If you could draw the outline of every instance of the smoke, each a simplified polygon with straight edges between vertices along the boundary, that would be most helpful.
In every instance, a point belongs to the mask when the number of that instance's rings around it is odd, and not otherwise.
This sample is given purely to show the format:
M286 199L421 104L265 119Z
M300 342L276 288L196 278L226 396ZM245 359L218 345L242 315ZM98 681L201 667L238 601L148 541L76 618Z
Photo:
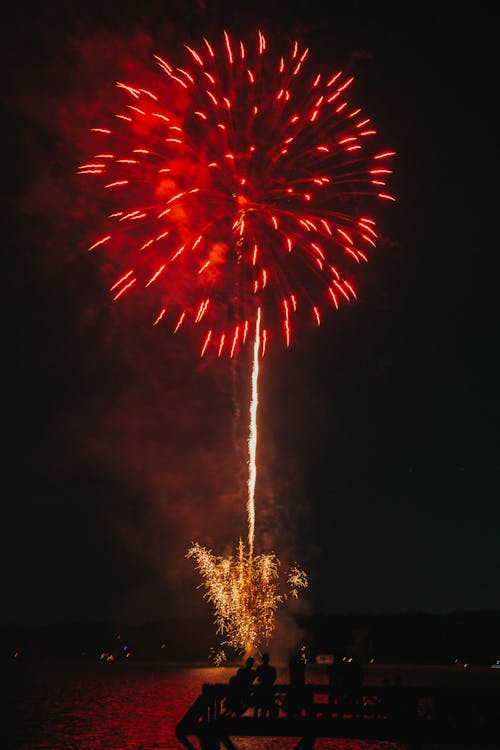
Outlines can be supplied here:
M307 655L307 640L308 636L305 630L300 627L298 615L308 612L307 604L301 601L300 607L294 599L294 605L285 606L281 607L277 615L275 632L273 636L272 641L266 649L271 655L274 662L282 665L287 664L291 656L302 647L306 646L306 657Z
M246 496L250 363L244 359L207 365L199 360L199 345L187 331L175 337L146 325L140 304L119 308L106 302L112 266L104 253L86 253L103 209L75 170L89 149L89 129L104 110L112 110L116 80L143 80L151 75L153 53L176 48L191 15L171 2L168 10L152 5L147 22L124 9L115 19L104 8L102 18L62 11L55 25L34 17L30 26L20 24L23 53L17 57L15 77L7 87L8 118L18 134L7 166L12 177L7 213L21 217L12 233L11 290L7 290L7 303L17 313L12 327L13 371L27 373L23 402L9 413L13 434L29 424L30 438L23 434L26 447L43 467L33 492L51 497L40 532L50 539L49 526L60 529L67 512L78 514L80 526L71 537L75 556L86 560L86 575L97 582L86 599L76 593L67 605L74 617L107 615L141 619L205 611L197 576L185 554L194 540L225 556L246 533ZM280 465L279 453L273 452L264 427L258 456L256 548L263 552L274 549L281 560L292 559L294 471ZM63 547L57 541L50 553L62 582L64 576ZM24 289L30 303L19 310L18 289ZM200 28L207 12L201 3L195 11ZM262 426L267 420L265 398L257 416ZM285 523L287 533L275 534L279 523Z

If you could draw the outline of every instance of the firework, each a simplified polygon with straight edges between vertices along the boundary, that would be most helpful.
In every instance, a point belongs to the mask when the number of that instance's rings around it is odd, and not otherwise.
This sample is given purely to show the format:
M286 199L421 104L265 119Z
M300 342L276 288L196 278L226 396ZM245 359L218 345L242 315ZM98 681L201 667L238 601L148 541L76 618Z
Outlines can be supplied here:
M248 544L246 548L240 538L237 556L217 556L197 543L192 544L186 557L193 557L203 580L202 586L205 590L205 598L214 605L217 630L225 639L221 646L227 645L242 653L249 653L264 643L268 643L274 630L275 615L278 605L288 597L282 590L279 571L280 563L275 554L261 554L254 557L255 527L255 491L257 475L256 453L258 432L257 427L259 360L261 311L258 307L254 339L252 375L252 391L250 407L250 424L248 446L249 455L248 464L249 469L247 505L248 533ZM299 589L308 587L307 574L297 566L291 566L286 579L290 595L298 599ZM214 658L216 663L221 663L223 651L219 651Z
M286 345L290 345L296 324L320 325L324 310L355 300L354 265L365 262L377 241L377 227L371 212L375 203L394 199L385 186L393 151L375 146L377 133L368 116L346 98L354 80L341 71L319 72L309 63L309 50L292 41L282 53L273 51L260 30L254 39L244 43L225 34L218 45L203 39L196 49L186 45L180 65L155 55L158 70L146 82L116 83L121 98L117 110L91 129L95 148L80 169L105 194L108 211L103 232L93 240L88 250L107 253L118 271L109 288L113 300L124 303L142 290L152 324L177 332L189 322L200 330L201 354L235 355L247 340L259 307L262 311L261 354L278 328Z
M225 31L219 45L203 39L196 49L186 44L181 65L156 55L157 71L148 81L115 83L121 98L117 110L91 130L96 144L91 156L79 169L104 193L108 210L104 228L87 249L110 256L117 271L109 287L113 301L125 303L142 291L154 326L169 326L174 333L189 323L200 331L201 355L236 355L254 333L248 464L247 545L240 540L236 554L221 558L195 542L188 551L202 577L206 598L214 605L217 628L226 645L245 653L270 640L278 604L308 585L306 573L294 565L280 584L279 559L273 554L254 554L257 426L259 360L276 330L289 347L296 325L320 326L324 310L353 301L357 296L353 277L357 264L366 262L377 241L377 227L371 211L378 201L394 201L386 186L393 151L376 145L377 132L361 108L347 99L354 79L340 71L315 71L309 61L309 51L294 40L281 52L273 52L261 31L249 42L233 39Z
M280 590L279 559L273 554L263 554L255 556L248 551L240 539L237 555L228 557L216 556L210 551L196 543L191 546L187 556L194 558L198 570L201 575L206 599L213 604L216 615L215 619L218 632L224 639L222 645L227 645L239 652L248 653L269 641L274 630L276 608L290 595L297 597L299 588L307 587L307 577L304 571L295 566L291 567L286 580L288 592Z

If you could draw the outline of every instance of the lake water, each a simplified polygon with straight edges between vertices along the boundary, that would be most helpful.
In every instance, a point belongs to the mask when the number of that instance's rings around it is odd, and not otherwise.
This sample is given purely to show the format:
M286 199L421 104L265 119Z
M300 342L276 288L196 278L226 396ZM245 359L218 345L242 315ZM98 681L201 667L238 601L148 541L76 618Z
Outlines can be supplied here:
M183 750L175 735L175 726L199 693L203 683L227 682L235 668L192 668L122 663L87 664L51 666L14 664L4 674L3 684L7 691L6 718L0 726L0 749L5 750ZM470 669L466 675L436 669L433 675L421 670L401 670L406 684L456 684L457 678L468 685L490 683L492 679L498 684L500 675L474 675ZM396 743L318 740L316 750L401 750L403 746ZM297 741L279 739L237 739L238 750L287 750L292 748ZM373 669L367 675L367 683L379 684L385 675L381 670ZM325 681L323 673L319 670L309 674L308 681L317 683ZM278 673L278 682L288 682L286 670Z

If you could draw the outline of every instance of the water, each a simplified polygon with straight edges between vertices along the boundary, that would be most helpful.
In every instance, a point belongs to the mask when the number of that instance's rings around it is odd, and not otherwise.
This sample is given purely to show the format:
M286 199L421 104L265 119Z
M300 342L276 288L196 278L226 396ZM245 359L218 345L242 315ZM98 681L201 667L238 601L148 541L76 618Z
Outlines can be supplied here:
M53 666L15 664L8 668L3 680L8 695L4 705L7 709L6 718L0 726L0 749L5 750L183 750L175 736L175 726L199 693L202 683L227 682L235 668L177 668L160 665L143 665L124 663L97 663ZM396 743L318 740L316 750L401 750L403 746ZM239 750L291 750L297 741L284 739L239 739L235 741ZM374 671L368 676L367 682L378 683L382 676ZM429 675L417 674L411 682L426 681L429 685ZM322 673L310 674L310 682L323 682ZM278 674L278 682L287 682L286 672Z
M0 747L10 750L131 750L155 748L180 748L175 738L175 725L199 692L201 683L210 679L210 669L200 670L173 669L133 666L122 664L97 664L92 666L45 668L23 668L10 676L7 720L5 726L7 737Z

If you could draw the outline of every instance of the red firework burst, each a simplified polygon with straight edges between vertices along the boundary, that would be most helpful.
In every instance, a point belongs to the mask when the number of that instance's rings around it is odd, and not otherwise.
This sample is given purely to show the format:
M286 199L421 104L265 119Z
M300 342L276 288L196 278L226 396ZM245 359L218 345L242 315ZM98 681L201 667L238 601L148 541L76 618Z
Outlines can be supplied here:
M198 49L185 45L187 63L180 68L156 55L159 73L150 87L117 82L123 97L123 108L113 116L113 121L91 129L98 144L91 159L79 168L79 174L92 175L107 197L109 227L88 250L110 250L120 270L110 290L113 300L125 300L141 289L152 295L156 309L151 321L154 325L167 325L175 332L188 321L201 329L201 353L234 355L246 341L258 307L263 310L263 353L273 327L280 326L287 346L291 342L293 317L320 325L323 309L353 300L357 296L352 279L353 264L367 261L369 251L376 246L377 232L370 204L394 199L384 188L391 169L386 165L395 152L374 147L376 131L368 117L347 102L347 92L354 80L339 71L326 74L310 70L308 51L293 41L286 55L273 55L261 31L250 44L232 40L225 31L219 48L204 39Z

